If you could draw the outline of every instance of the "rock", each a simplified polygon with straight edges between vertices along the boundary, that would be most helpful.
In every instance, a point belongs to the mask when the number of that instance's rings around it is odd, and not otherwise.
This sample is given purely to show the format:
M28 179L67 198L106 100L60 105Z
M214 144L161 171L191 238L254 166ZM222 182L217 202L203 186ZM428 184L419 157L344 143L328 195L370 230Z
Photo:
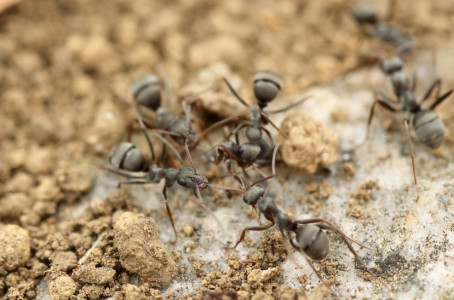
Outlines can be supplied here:
M160 239L158 230L153 219L140 214L129 212L125 212L119 216L114 225L115 234L114 237L114 244L118 251L121 265L127 270L140 276L143 282L147 282L154 287L165 287L177 273L177 267L175 262L170 256Z
M280 135L282 158L286 164L307 174L313 174L322 168L327 167L334 163L338 160L338 135L324 124L314 120L306 115L291 115L285 118L281 126L282 135Z
M69 270L74 267L77 263L77 257L75 253L70 251L55 251L53 254L52 258L51 267L60 271L64 272Z
M11 193L0 199L0 218L14 219L20 217L26 209L29 209L32 203L32 199L23 193Z
M67 275L63 275L48 283L48 290L52 300L64 300L68 299L76 292L77 286L73 279L69 276Z
M24 229L16 225L0 225L0 269L5 269L9 271L14 270L23 265L27 262L30 257L30 249L31 245L29 233Z

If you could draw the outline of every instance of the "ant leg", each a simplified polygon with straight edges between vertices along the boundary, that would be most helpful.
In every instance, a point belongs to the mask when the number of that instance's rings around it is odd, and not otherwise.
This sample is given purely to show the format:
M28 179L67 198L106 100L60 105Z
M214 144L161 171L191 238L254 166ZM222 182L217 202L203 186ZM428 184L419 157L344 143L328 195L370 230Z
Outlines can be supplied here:
M188 138L190 131L190 113L191 107L186 105L186 102L182 102L183 108L186 116L187 128L188 128L186 137L185 138L185 150L188 157L190 161L190 163L194 171L194 173L198 173L196 169L189 150L188 142Z
M274 141L271 135L271 134L268 129L267 129L262 126L260 128L266 133L269 138L271 142L271 144L274 144Z
M379 98L383 99L383 101L394 104L396 104L400 101L397 101L388 96L384 93L381 91L377 91L379 92L375 92L377 93L379 97L375 96L375 98Z
M235 97L235 98L239 100L240 103L249 108L250 106L250 105L246 103L247 102L243 100L231 85L229 81L224 77L223 78L223 79L227 86L231 92Z
M235 127L234 133L235 131L235 140L237 144L240 144L239 139L239 135L238 137L239 132L242 128L249 127L251 127L251 125L247 124L243 124L239 125L236 129Z
M275 170L275 166L277 154L278 150L280 146L280 142L278 142L274 147L273 151L272 160L272 173L274 177L276 173Z
M417 83L417 78L416 71L414 71L413 74L411 86L411 90L414 94L416 89Z
M454 90L451 90L447 92L438 98L436 100L430 107L430 110L433 110L434 109L440 104L448 97L450 96L453 91Z
M133 108L136 115L136 117L143 132L148 144L152 156L152 160L154 161L156 160L156 156L154 150L151 140L148 134L147 129L141 117L140 112L137 106L133 104Z
M140 179L144 179L147 175L147 173L145 172L141 172L141 174L137 174L137 172L129 172L124 170L112 168L107 166L103 166L101 167L108 171L117 175L128 178Z
M132 136L134 129L134 125L131 121L128 125L127 132L126 140L127 142L131 142Z
M274 127L279 133L279 134L283 134L282 133L280 130L271 120L262 110L260 113L262 118L268 123Z
M195 188L193 190L194 193L201 204L213 217L216 222L221 230L225 233L225 230L220 221L216 216L212 210L206 205L201 195L200 190L196 183L194 178L191 178L194 184L195 184Z
M268 180L274 177L275 175L273 174L271 175L270 175L259 180L255 182L251 185L251 187L260 183Z
M166 152L166 144L165 144L162 146L162 150L160 160L160 165L162 166L166 166L168 162Z
M244 242L245 235L247 231L263 231L268 229L274 226L275 224L274 220L273 222L263 226L258 226L248 227L244 228L241 235L239 240L236 243L234 247L232 247L230 248L235 249L243 240Z
M441 86L441 81L438 77L430 86L427 90L420 102L421 104L430 98L430 97L432 93L435 88L437 89L436 94L437 98L438 98Z
M160 135L154 132L156 131L154 130L153 129L151 134L159 139L163 142L165 148L165 146L166 146L170 148L180 162L183 163L183 160L181 156L172 144ZM165 149L164 147L163 149Z
M375 277L375 276L367 266L364 261L363 261L350 243L349 240L350 240L356 243L365 248L370 249L362 244L352 239L347 236L337 227L325 219L309 219L305 220L299 220L295 221L295 223L300 224L323 223L325 224L321 224L317 225L319 228L328 230L333 231L340 235L341 238L355 257L368 272Z
M120 188L125 184L147 184L153 182L147 179L132 179L130 180L124 181L120 181L118 184L118 188Z
M169 206L167 198L166 191L167 187L165 185L162 191L163 196L165 201L164 200L164 204L165 204L168 216L171 222L172 227L175 235L175 243L177 240L177 233L174 222L174 219Z
M163 77L163 80L166 97L166 105L168 109L171 109L172 103L171 104L172 94L172 90L170 81L167 73L164 73L162 77Z
M256 167L254 164L251 164L252 168L257 172L263 177L266 178L270 177L269 176Z
M238 120L240 117L244 117L241 115L234 115L236 116L232 116L219 121L213 124L200 133L199 136L206 137L207 133L216 128L223 125L228 123L231 121L238 122Z
M225 167L227 171L234 179L238 181L243 188L245 188L244 184L240 177L236 174L232 165L232 160L230 159L226 159L225 162Z
M247 180L248 184L250 181L250 177L245 168L243 167L242 166L242 170L246 180Z
M326 287L330 289L330 288L322 278L318 272L315 268L310 260L307 256L298 245L295 244L293 240L289 235L288 238L291 246L296 250L302 254L306 261L310 266L322 284L326 286Z
M308 96L291 104L286 107L279 109L271 111L266 111L266 113L272 114L284 112L289 110L303 103L307 100L311 98L311 96Z
M355 147L355 148L359 148L360 147L366 143L369 137L370 133L370 128L372 120L373 119L375 106L378 104L379 105L383 108L389 111L394 112L398 111L398 110L390 105L390 103L384 100L378 99L376 99L373 103L371 107L369 116L368 121L366 133L366 137L365 138L361 143L356 146Z
M419 192L417 180L415 163L413 149L410 136L409 129L409 124L408 126L409 121L407 118L403 120L405 125L408 142L410 150L410 154L412 163L413 174L414 180L414 184L416 188L417 194L417 196L416 203L419 199Z

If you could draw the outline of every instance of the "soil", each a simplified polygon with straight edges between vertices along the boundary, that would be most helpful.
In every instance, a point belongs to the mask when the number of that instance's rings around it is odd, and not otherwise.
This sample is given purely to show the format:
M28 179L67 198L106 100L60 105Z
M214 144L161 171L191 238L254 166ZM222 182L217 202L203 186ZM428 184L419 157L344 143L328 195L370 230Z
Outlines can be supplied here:
M0 13L0 297L7 299L33 299L45 295L40 289L43 285L53 299L96 299L102 297L121 299L177 298L192 299L321 299L331 292L322 285L308 291L310 273L294 278L302 287L288 286L283 264L295 252L282 241L279 231L266 231L258 242L246 237L247 257L241 257L230 250L222 249L224 268L195 253L206 246L203 209L196 201L176 202L171 208L191 214L182 228L185 243L180 244L158 237L171 230L165 209L145 210L134 202L137 197L128 189L117 190L113 185L108 196L94 196L110 147L125 139L132 112L122 101L129 97L131 80L149 71L167 75L177 96L184 97L214 86L214 93L195 105L201 118L213 118L212 113L222 116L248 112L233 99L219 83L225 75L246 99L253 99L250 82L256 70L271 69L282 75L284 83L282 99L289 99L307 87L332 81L363 65L362 51L382 51L382 44L363 35L350 16L351 3L336 0L326 1L218 1L199 0L175 2L163 1L86 1L41 0L20 2ZM453 40L453 6L449 1L398 1L392 22L416 39L415 50L438 48ZM296 214L295 207L302 203L314 217L323 214L323 202L336 192L322 174L312 179L297 173L295 182L305 185L305 192L287 208L289 215ZM344 215L367 220L370 215L367 204L378 187L366 179L352 196ZM390 279L408 268L410 263L417 268L423 264L394 254L382 258L380 265ZM332 258L316 264L326 283L339 286L336 270L348 267ZM213 203L222 208L237 205L252 219L256 217L245 205L221 192L212 192ZM349 180L358 175L358 164L343 160L343 177ZM196 290L165 289L172 280L178 284L182 282L200 282ZM348 123L348 113L337 111L330 116L335 122ZM222 169L204 166L211 174L210 179L223 174ZM444 110L441 117L452 120L453 110ZM408 227L414 218L408 217L407 222L396 222L396 226ZM385 1L377 1L382 16L386 13ZM163 204L156 192L148 200ZM291 172L277 179L283 182L295 174ZM169 104L174 110L182 110L175 101ZM452 187L447 186L441 197L452 192ZM215 183L230 185L234 183L225 179ZM366 272L358 270L354 273L366 278ZM402 275L396 282L404 282L408 277ZM188 199L190 194L182 192L182 199ZM449 200L444 208L450 211ZM446 137L452 143L452 135Z

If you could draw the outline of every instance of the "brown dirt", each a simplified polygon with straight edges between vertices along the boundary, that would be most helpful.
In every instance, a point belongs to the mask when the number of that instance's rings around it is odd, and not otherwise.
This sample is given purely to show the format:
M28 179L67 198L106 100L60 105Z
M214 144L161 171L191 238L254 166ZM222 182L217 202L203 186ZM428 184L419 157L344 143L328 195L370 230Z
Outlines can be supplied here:
M364 205L371 199L373 191L379 188L377 181L370 180L366 180L366 181L362 183L358 189L352 194L352 198L350 198L348 202L347 213L348 216L360 219L363 219L368 217L370 214L364 211Z
M282 132L280 136L282 158L285 164L296 169L304 174L312 175L321 169L328 167L333 164L338 160L338 146L339 138L337 133L322 123L314 120L310 117L305 115L298 115L294 114L286 117L282 123L280 128Z
M0 225L0 297L7 299L36 298L35 287L43 277L48 282L50 295L56 299L80 299L112 296L116 299L143 299L160 297L160 292L150 283L130 284L130 277L136 272L123 264L115 242L114 217L126 211L133 212L137 209L131 205L131 195L124 191L111 193L107 199L90 199L90 208L77 218L70 216L71 209L86 198L101 164L111 146L124 137L126 121L129 117L119 99L128 96L130 81L138 75L151 70L168 74L175 91L196 79L205 80L203 75L193 78L202 68L212 68L218 61L230 67L231 71L213 71L213 76L232 75L249 82L256 70L268 68L282 74L285 84L284 95L291 95L310 85L328 81L360 65L359 52L377 48L377 42L365 39L349 16L349 5L341 1L312 1L302 4L296 1L275 2L271 1L225 1L215 2L203 0L170 3L166 1L57 1L43 0L22 2L0 14L0 100L0 220L4 225ZM229 290L241 299L257 299L265 295L287 299L303 296L305 292L279 287L281 275L279 265L287 255L278 233L268 233L249 258L250 262L240 262L232 258L229 271L200 272L203 277L202 288L190 297L210 299L223 296L210 296L212 291ZM419 48L436 47L453 36L452 4L448 1L406 1L398 1L395 23L405 27L417 39ZM241 93L251 98L250 84L239 87ZM321 290L315 294L323 297L327 291ZM22 255L10 257L11 251ZM167 262L173 260L163 253ZM176 274L172 267L169 276Z

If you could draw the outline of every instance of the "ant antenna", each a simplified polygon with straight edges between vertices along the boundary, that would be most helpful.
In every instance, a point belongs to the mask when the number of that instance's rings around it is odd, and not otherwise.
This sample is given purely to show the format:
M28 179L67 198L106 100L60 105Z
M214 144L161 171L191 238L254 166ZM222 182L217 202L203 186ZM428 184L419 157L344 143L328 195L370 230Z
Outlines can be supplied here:
M233 95L245 106L249 108L252 106L248 104L247 104L245 100L243 100L231 85L227 78L223 77L223 79L226 84Z
M295 102L286 107L279 109L270 111L266 111L266 113L273 114L284 112L290 110L290 109L295 107L303 103L307 100L311 98L311 96L308 96Z
M170 109L172 109L171 108L172 90L170 81L167 72L164 72L163 77L162 75L165 89L166 99L167 108Z
M187 134L185 140L185 147L186 153L190 161L190 163L194 171L194 173L197 173L196 169L189 150L188 142L188 138L190 131L190 114L191 106L188 106L185 101L182 102L184 113L185 111L187 126L188 129Z
M160 139L164 144L170 148L180 162L183 163L183 160L181 156L175 148L176 147L173 147L171 143L164 138L159 134L153 132L150 134Z
M132 105L138 121L141 128L146 138L152 156L152 160L155 161L156 159L156 157L152 143L142 119L139 111L137 106L134 104Z

